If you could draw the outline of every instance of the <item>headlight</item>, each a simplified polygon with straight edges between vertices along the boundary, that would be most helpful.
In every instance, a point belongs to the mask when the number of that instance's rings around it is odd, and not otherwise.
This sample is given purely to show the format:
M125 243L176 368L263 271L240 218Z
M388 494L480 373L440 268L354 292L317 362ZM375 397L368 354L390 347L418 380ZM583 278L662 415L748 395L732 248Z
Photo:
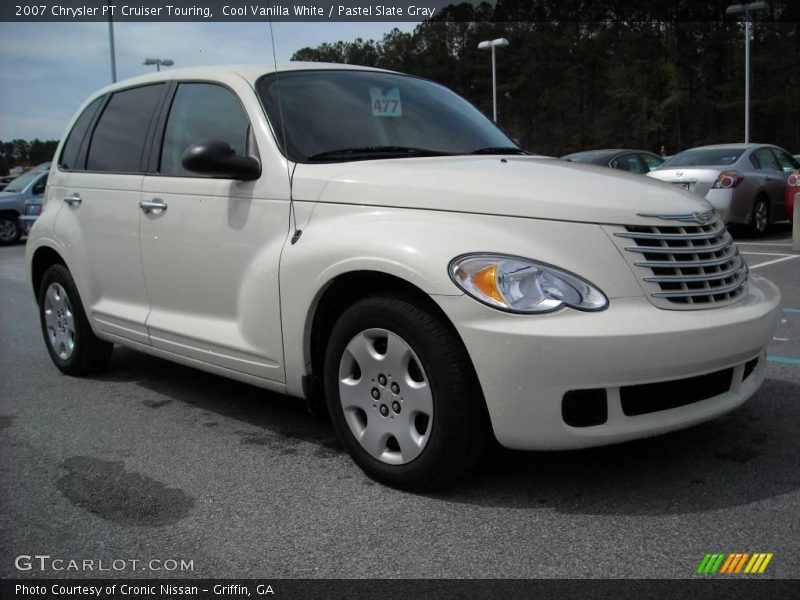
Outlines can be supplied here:
M499 254L469 254L457 257L450 263L449 272L454 282L468 294L483 303L501 310L517 313L541 313L553 311L565 306L584 311L604 310L608 305L608 300L603 292L588 282L568 272L549 265L524 258Z
M25 215L39 215L42 210L42 204L29 204L24 206L24 211Z

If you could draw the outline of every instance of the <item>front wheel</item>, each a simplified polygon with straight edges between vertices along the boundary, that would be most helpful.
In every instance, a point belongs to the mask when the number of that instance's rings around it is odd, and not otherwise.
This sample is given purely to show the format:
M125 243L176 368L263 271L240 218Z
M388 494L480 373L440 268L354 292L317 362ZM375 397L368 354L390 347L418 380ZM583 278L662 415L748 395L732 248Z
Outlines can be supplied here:
M20 239L22 232L17 218L6 215L2 215L0 218L0 245L10 245L15 243Z
M490 436L485 408L479 384L464 347L456 335L431 308L410 298L380 295L360 300L346 310L334 326L326 351L324 377L327 404L336 433L355 461L369 476L385 484L408 490L428 490L448 484L473 468L484 453Z
M109 363L113 348L111 343L101 340L94 335L85 313L76 287L70 272L64 265L57 264L50 267L45 273L40 286L38 299L42 332L49 353L54 364L64 373L70 375L85 375L99 372L105 369Z

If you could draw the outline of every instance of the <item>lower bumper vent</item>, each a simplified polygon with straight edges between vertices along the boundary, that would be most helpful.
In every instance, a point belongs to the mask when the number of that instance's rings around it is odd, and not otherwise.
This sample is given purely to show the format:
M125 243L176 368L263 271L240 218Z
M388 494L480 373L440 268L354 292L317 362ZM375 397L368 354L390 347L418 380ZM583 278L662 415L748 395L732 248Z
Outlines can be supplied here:
M620 388L620 394L622 410L626 416L636 416L675 408L702 401L722 394L730 390L734 371L733 367L719 371L691 378L630 386Z

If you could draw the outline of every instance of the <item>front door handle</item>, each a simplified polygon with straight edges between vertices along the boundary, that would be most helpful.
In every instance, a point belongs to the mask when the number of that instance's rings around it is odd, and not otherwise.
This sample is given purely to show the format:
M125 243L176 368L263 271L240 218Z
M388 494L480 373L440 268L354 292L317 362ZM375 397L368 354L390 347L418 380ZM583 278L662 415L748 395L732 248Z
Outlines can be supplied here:
M63 199L68 205L73 206L79 205L82 201L81 195L77 193L73 193L64 197Z
M168 205L160 199L155 198L151 200L140 201L139 206L145 213L149 213L152 211L165 211L168 207Z

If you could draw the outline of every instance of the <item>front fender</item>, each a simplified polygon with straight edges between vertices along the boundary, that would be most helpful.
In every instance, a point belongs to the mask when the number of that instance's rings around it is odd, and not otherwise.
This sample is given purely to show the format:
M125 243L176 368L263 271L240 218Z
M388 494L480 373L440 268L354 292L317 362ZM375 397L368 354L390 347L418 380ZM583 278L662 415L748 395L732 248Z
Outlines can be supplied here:
M453 257L470 252L496 252L523 256L559 266L584 277L602 289L609 298L641 296L643 291L616 249L599 226L591 224L437 211L323 203L312 205L301 203L300 215L313 209L313 217L302 226L303 232L296 244L286 244L282 254L280 270L281 306L288 393L303 396L301 378L307 374L310 361L308 341L318 301L322 293L336 277L353 271L374 271L402 279L430 295L462 295L461 290L449 279L448 266Z

